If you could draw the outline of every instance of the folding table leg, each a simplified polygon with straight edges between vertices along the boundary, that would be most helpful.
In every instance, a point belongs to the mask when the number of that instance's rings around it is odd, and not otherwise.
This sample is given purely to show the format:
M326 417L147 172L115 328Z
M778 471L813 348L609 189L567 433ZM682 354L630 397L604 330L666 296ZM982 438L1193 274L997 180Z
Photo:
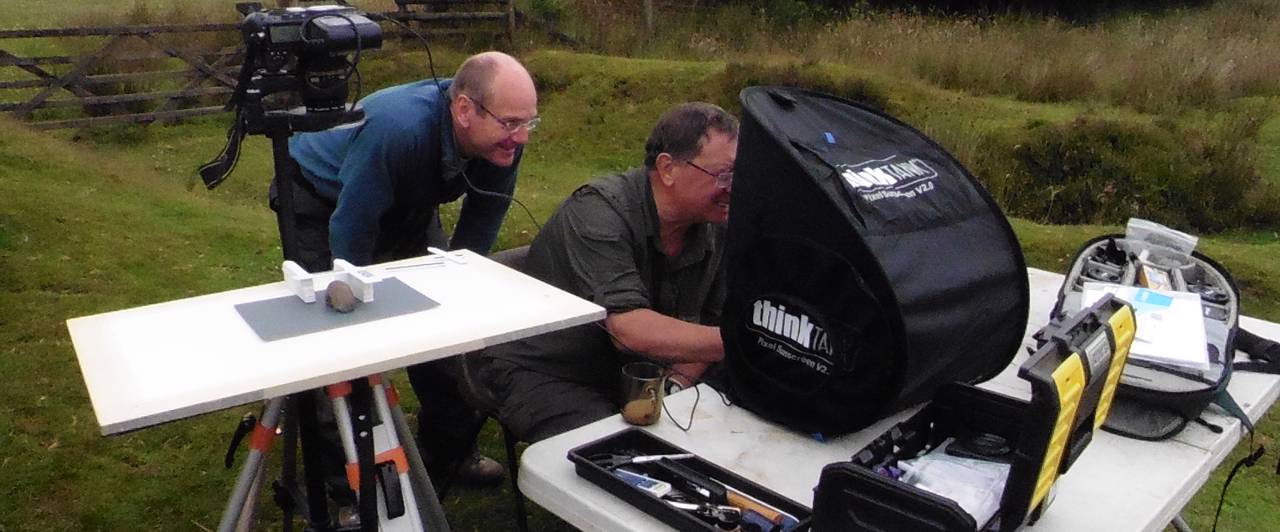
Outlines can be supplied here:
M524 497L518 486L518 456L516 452L516 437L505 425L501 425L506 449L509 475L511 483L512 494L515 502L514 506L517 528L518 532L528 532L527 513Z

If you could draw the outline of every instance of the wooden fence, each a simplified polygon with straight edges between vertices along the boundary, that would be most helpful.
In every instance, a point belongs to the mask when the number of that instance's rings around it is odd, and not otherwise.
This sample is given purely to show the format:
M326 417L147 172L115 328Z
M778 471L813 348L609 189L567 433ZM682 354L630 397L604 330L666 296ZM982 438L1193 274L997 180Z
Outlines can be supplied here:
M234 89L243 55L237 24L180 24L16 30L0 30L0 110L39 129L82 127L111 123L148 123L221 112L223 103ZM376 20L392 19L422 27L431 35L460 34L496 24L509 40L516 22L511 0L397 0L398 11L369 14ZM58 55L20 54L5 44L21 39L55 39L59 44L72 42L90 51L77 54ZM393 36L400 32L384 21L384 28Z
M101 41L94 49L81 55L32 55L23 57L0 46L0 70L5 76L0 89L37 89L29 97L0 102L0 112L5 112L38 128L82 127L112 122L143 122L213 113L222 110L220 105L190 106L189 102L229 95L236 83L237 64L241 54L236 47L198 49L176 43L181 37L198 33L237 31L235 24L196 24L184 25L101 27L0 31L0 44L13 39L42 38L74 38L90 43ZM154 110L141 113L111 114L81 118L39 119L36 111L79 106L88 115L108 113L124 104L147 101L160 102ZM157 82L163 84L165 79L174 89L130 93L119 88ZM11 79L15 68L33 79ZM50 65L71 65L67 69Z

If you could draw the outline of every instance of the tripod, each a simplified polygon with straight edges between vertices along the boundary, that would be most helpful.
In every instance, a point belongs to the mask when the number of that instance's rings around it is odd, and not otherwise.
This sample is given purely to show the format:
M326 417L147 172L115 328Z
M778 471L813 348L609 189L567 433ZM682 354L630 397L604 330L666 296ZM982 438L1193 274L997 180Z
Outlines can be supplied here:
M393 389L384 384L380 375L327 386L346 462L346 477L359 502L360 530L448 530L447 523ZM279 428L286 436L283 486L277 490L276 499L286 511L285 530L292 530L291 513L295 504L306 501L302 509L312 531L338 530L331 525L325 493L325 462L316 447L322 436L317 419L313 394L307 392L270 400L252 434L249 457L239 476L219 526L219 532L229 532L249 521L244 517L251 513L261 484L266 455ZM288 139L294 131L316 131L338 123L355 122L364 114L355 108L321 116L295 111L263 111L260 105L246 106L245 129L251 134L264 134L271 139L278 200L277 210L283 253L287 260L295 260L299 254L294 214L293 191L296 166L288 152ZM301 439L306 487L306 499L298 497L292 481L295 474L293 444Z
M345 457L348 481L360 500L360 530L412 531L425 530L448 530L448 525L421 460L409 427L398 404L398 393L378 375L325 387L332 403ZM293 415L307 416L314 413L313 405L303 397L310 395L304 392L287 398L279 397L269 401L252 433L249 453L223 514L217 531L224 532L247 529L265 471L266 457L281 425L289 422L286 409ZM304 512L312 530L341 530L330 525L324 495L324 481L314 464L307 464L307 503ZM314 449L303 443L304 455ZM287 461L291 448L291 444L285 451Z

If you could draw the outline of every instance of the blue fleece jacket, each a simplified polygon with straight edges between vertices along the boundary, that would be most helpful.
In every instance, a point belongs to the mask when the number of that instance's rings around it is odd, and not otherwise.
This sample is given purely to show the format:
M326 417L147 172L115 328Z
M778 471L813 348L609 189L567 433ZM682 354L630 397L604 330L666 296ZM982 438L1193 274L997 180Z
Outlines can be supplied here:
M466 194L450 245L451 249L466 248L484 255L491 248L510 203L522 150L518 150L514 165L500 168L482 159L467 159L457 150L446 91L452 81L429 79L376 91L361 100L366 115L364 121L319 132L298 134L290 139L290 153L319 194L337 203L329 223L331 255L361 265L396 257L385 257L389 242L396 242L395 232L426 232L439 205L454 201L468 191L463 172L475 188L507 195Z

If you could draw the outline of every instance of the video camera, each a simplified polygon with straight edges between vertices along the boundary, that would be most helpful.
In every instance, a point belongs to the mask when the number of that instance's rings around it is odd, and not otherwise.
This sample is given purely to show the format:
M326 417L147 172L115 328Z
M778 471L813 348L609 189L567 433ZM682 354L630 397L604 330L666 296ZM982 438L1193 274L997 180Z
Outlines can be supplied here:
M240 26L245 46L244 60L234 92L226 105L226 110L236 110L236 116L228 134L228 142L218 157L201 167L199 173L207 188L214 189L231 173L238 159L240 143L245 134L262 134L281 142L295 132L319 131L363 119L363 111L353 104L348 106L348 80L356 71L362 50L381 48L383 35L378 24L353 7L330 5L264 10L259 2L243 2L235 6L244 17ZM286 147L276 153L287 157Z

